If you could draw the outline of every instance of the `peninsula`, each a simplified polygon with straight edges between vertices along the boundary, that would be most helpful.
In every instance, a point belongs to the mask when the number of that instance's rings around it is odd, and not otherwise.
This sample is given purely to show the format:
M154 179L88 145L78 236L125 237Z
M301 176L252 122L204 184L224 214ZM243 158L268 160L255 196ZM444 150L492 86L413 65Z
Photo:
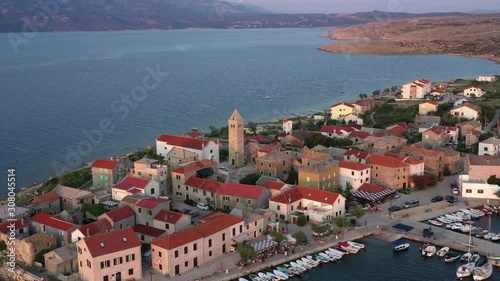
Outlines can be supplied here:
M459 55L489 59L500 63L500 50L498 46L500 42L500 14L492 14L490 15L464 16L436 17L432 18L401 19L357 25L336 29L323 37L339 40L371 40L369 41L335 42L323 45L319 49L327 52L357 55L419 55L438 54Z

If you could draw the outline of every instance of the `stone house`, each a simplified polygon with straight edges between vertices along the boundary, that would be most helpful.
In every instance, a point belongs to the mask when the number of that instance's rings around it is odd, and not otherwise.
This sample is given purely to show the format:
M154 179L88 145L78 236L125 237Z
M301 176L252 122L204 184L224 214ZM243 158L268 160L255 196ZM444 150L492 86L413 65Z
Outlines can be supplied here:
M426 101L424 102L419 104L419 110L418 114L421 115L426 115L430 112L436 112L438 109L438 102L434 101Z
M434 127L432 128L427 130L422 133L422 141L424 141L437 146L443 146L451 140L451 139L450 135L445 132L445 131L438 127Z
M157 183L159 187L159 192L154 196L166 196L167 194L171 194L171 191L167 190L167 183L169 170L167 165L159 165L157 160L145 157L141 159L134 162L134 166L130 174L135 177L140 178L148 179L153 181Z
M217 192L217 208L227 210L233 209L236 205L240 204L244 206L251 207L255 209L260 208L268 208L268 201L271 196L271 194L269 190L261 186L248 185L236 183L229 182L225 182L220 187Z
M91 167L92 173L92 179L93 185L98 187L102 187L109 191L113 185L123 178L125 174L125 165L118 160L111 159L111 160L102 159L98 159L94 161Z
M420 160L424 161L425 169L430 172L436 174L438 178L442 177L445 165L444 160L445 156L444 152L436 150L430 149L420 148L413 146L404 146L400 152L401 155L411 156Z
M257 238L262 235L263 231L267 229L268 224L274 221L276 215L271 210L267 209L252 209L246 208L241 205L237 205L229 214L236 217L243 218L245 221L244 231L243 233L232 238L235 242L239 242Z
M102 218L98 220L89 224L84 225L72 232L71 237L71 242L73 243L78 241L82 239L83 238L88 237L102 233L109 232L113 230L114 230L109 220L105 218Z
M23 239L17 239L13 240L16 246L15 249L16 260L23 262L28 265L32 265L37 254L42 251L49 249L53 249L57 247L57 240L55 236L51 234L45 233L37 233ZM5 242L8 246L9 236L7 234L0 232L0 240Z
M278 150L272 150L272 151L263 156L256 158L256 166L257 172L261 175L265 175L270 176L277 177L281 179L285 179L288 177L288 173L292 170L292 157L286 153Z
M54 235L56 237L58 246L63 246L71 243L71 233L76 230L79 226L69 222L53 217L49 214L45 213L39 213L31 218L30 229L31 233L46 233Z
M53 191L49 192L44 194L40 196L34 198L29 204L30 214L35 214L41 212L48 213L53 215L61 213L60 199L58 195Z
M47 273L55 277L56 277L60 274L63 275L77 273L78 271L78 260L77 253L76 244L72 243L62 247L58 248L44 254L45 266Z
M358 162L364 164L366 164L366 160L370 155L371 154L367 152L354 149L348 149L344 154L343 160L347 161Z
M158 154L164 157L168 162L168 155L172 149L176 148L185 150L191 152L198 154L198 160L202 160L206 159L214 161L218 163L219 161L219 143L215 141L199 139L188 137L177 136L168 134L163 134L156 139L156 150ZM174 160L178 160L177 158Z
M191 217L188 215L182 213L164 210L160 210L154 218L153 222L153 226L156 228L165 230L167 235L170 235L174 233L179 232L191 227Z
M64 186L59 184L55 187L54 192L60 197L61 210L65 210L71 213L75 211L79 210L84 203L94 204L98 203L94 194L91 192L85 190Z
M465 171L469 176L469 180L487 180L491 176L496 176L496 178L500 178L500 158L495 156L485 155L480 156L478 155L468 155L465 165Z
M176 191L176 195L184 199L190 199L196 202L202 202L214 208L216 207L217 202L216 198L218 190L219 190L223 183L211 180L199 178L192 176L181 186L181 185L173 189Z
M418 133L422 133L427 130L431 128L439 126L441 122L441 117L439 116L419 115L415 115L417 116L414 119L414 126L416 126L418 130Z
M156 240L166 236L167 234L166 230L158 228L152 226L148 226L141 224L136 224L133 228L134 232L135 232L137 237L141 242L142 243L146 243L150 244L153 240Z
M172 194L183 199L189 199L185 197L186 195L181 188L190 177L197 177L201 178L206 177L203 175L208 175L213 174L213 169L219 165L215 162L210 160L203 160L190 163L172 170Z
M107 212L98 217L98 219L105 219L109 221L113 229L116 230L135 226L135 213L133 209L128 206L122 206L118 208Z
M154 217L162 210L171 210L171 201L166 199L146 196L133 195L125 197L121 202L121 206L127 206L134 210L135 216L135 224L142 224L148 226L152 226Z
M330 154L321 152L317 152L313 150L307 150L302 156L302 165L305 167L310 165L316 163L323 161L328 161L332 160L332 156Z
M122 200L126 196L138 194L155 196L159 196L160 192L160 187L159 182L154 181L146 178L142 178L131 176L127 176L119 183L112 188L112 198L118 201Z
M317 162L311 165L299 168L298 173L298 181L299 185L312 188L324 190L328 190L332 191L336 189L339 183L339 164L327 161L320 161L322 162Z
M364 183L369 183L371 176L371 167L367 165L358 162L350 161L341 161L339 167L341 168L339 169L340 179L339 183L344 189L346 186L348 182L353 189L357 189Z
M482 133L482 132L477 130L473 130L465 134L465 143L467 147L469 147L479 142L479 138Z
M0 225L0 232L5 234L9 236L13 233L15 234L15 238L19 239L23 239L29 236L29 225L27 220L22 219L12 222L8 222L1 224Z
M460 122L455 124L455 126L459 128L459 132L460 138L461 139L463 140L467 134L471 133L469 132L477 131L481 132L482 130L482 125L479 121L475 120L468 120L470 121L466 121Z
M397 159L383 155L376 154L378 155L373 155L368 158L367 162L371 167L371 182L388 188L395 189L409 188L409 165Z
M394 152L387 152L383 155L397 159L400 161L409 165L409 177L423 175L425 170L425 165L424 161L418 159L413 157L401 155Z
M363 148L373 153L377 152L382 153L391 150L400 148L407 144L407 139L400 136L387 135L383 134L373 134L360 141L359 147Z

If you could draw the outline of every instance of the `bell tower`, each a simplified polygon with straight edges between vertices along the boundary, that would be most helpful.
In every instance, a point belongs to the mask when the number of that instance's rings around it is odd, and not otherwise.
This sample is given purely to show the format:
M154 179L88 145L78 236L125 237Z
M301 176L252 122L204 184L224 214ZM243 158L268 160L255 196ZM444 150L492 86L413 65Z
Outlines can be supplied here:
M237 167L242 167L244 164L244 120L236 109L228 120L228 125L229 147L229 165Z

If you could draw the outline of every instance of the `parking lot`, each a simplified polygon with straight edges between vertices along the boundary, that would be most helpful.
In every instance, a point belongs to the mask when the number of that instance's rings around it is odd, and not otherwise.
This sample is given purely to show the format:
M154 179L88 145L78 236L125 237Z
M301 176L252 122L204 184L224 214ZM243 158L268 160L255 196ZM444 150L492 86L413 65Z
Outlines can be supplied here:
M174 211L179 210L177 211L182 212L184 210L194 211L198 211L200 215L192 216L192 223L196 223L196 221L214 212L208 210L204 210L200 209L195 206L191 206L187 204L180 200L174 200L173 203L173 209Z

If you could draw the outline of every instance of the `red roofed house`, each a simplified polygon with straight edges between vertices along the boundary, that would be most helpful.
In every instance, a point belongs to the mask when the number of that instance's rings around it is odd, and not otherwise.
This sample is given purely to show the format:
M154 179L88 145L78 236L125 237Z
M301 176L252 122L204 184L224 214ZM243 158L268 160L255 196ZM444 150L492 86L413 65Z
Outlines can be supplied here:
M121 206L127 206L134 210L135 214L135 224L142 224L148 226L153 226L153 220L156 215L162 210L171 210L171 201L166 199L146 196L131 195L124 198L121 202Z
M366 98L357 101L351 104L354 106L354 111L356 115L364 113L367 111L371 110L375 105L375 100L372 98Z
M194 176L203 177L202 174L208 174L213 173L213 169L219 165L215 162L210 160L201 160L194 162L190 163L172 170L172 194L182 196L182 194L178 194L179 191L184 184L189 178Z
M196 138L200 138L204 135L200 130L193 128L194 129L190 129L192 130L188 132L183 135L183 136L187 137Z
M481 111L481 107L478 106L471 103L467 103L455 108L450 110L450 114L458 118L465 118L471 120L475 120L479 119Z
M430 112L436 112L438 109L438 102L434 101L426 101L424 102L419 104L419 109L418 114L421 115L426 115Z
M355 144L359 143L362 139L364 139L371 134L367 133L369 132L359 131L354 131L349 134L349 139Z
M291 120L285 119L281 122L283 122L283 132L287 134L290 134L292 132L293 126L293 121Z
M71 233L79 227L79 226L69 222L53 217L46 213L39 213L31 218L30 229L31 233L46 233L54 235L56 237L58 246L63 246L71 243Z
M268 153L256 159L256 167L257 171L260 175L264 175L268 176L277 177L281 179L287 179L288 175L292 168L292 156L284 152L277 150L273 150Z
M330 118L333 120L337 120L341 118L350 114L354 113L354 107L353 105L349 103L348 103L343 102L332 105L330 108L331 113Z
M371 176L371 167L367 165L358 162L348 161L341 161L339 167L340 167L339 171L340 175L340 184L344 189L346 186L348 182L353 189L357 189L364 183L369 183Z
M182 213L164 210L160 210L153 220L153 226L156 228L165 230L168 235L185 230L191 226L191 217L188 215Z
M140 178L132 176L127 176L119 183L112 188L112 198L119 201L123 199L125 196L137 194L142 194L155 196L159 196L159 183L149 179Z
M431 82L424 79L420 79L409 83L402 86L402 90L401 94L403 99L423 99L425 95L431 92L432 83Z
M320 161L308 166L300 167L298 173L298 181L299 185L312 188L324 190L328 190L333 191L338 187L339 181L339 164L327 161Z
M425 169L435 174L440 178L443 172L445 164L444 162L445 156L444 152L436 150L414 147L416 146L404 146L400 152L401 155L411 156L420 160L424 161L425 165Z
M141 243L150 243L154 240L156 240L166 236L167 235L167 231L163 229L157 228L152 226L148 226L141 224L136 224L133 228L133 229Z
M0 225L0 232L5 234L9 237L11 233L15 233L15 238L20 239L22 239L29 236L29 226L28 222L23 219L19 219L13 222L8 222L1 224Z
M285 183L281 181L269 180L267 180L261 184L260 185L270 190L271 194L271 196L274 196L280 193L289 188L290 188L290 185Z
M409 165L397 159L383 155L377 154L369 157L367 162L371 167L371 182L375 184L381 185L390 188L394 189L409 188Z
M302 156L302 166L309 166L312 164L323 161L328 161L332 159L331 155L327 153L319 152L312 150L307 150Z
M422 141L424 141L433 145L439 146L443 146L448 142L449 142L451 138L450 135L440 128L436 127L427 130L422 133Z
M217 208L226 210L230 210L239 204L256 209L268 207L268 201L271 196L271 194L269 190L261 186L248 185L229 182L225 182L227 183L222 184L217 193Z
M218 163L219 161L219 143L214 141L209 140L195 139L190 137L186 137L178 136L167 134L163 134L156 139L156 143L157 153L162 156L167 160L169 160L167 156L172 149L176 148L185 150L191 152L198 154L198 160L203 160L205 159L212 160Z
M159 188L158 193L154 194L157 196L165 196L172 193L167 188L168 166L159 164L157 159L150 159L145 157L141 159L134 162L134 167L131 171L131 175L138 178L142 178L152 180L158 184Z
M485 93L485 91L478 87L473 86L469 86L464 89L464 96L469 97L473 97L471 96L478 97L482 97Z
M343 159L347 161L360 162L358 163L366 164L366 159L371 155L367 152L354 149L350 149L344 153L344 157Z
M106 218L102 218L98 220L89 224L80 227L71 233L71 243L76 242L82 239L83 238L102 233L109 232L113 230L113 228L110 222Z
M123 280L137 280L142 278L141 247L141 243L134 232L132 228L124 228L126 229L117 230L84 238L76 243L78 253L79 273L79 277L85 281L100 281Z
M471 146L474 144L479 142L479 138L482 133L482 132L478 130L475 130L465 133L465 142L466 146L470 147Z
M459 131L458 127L452 126L441 126L441 129L445 132L450 136L450 140L454 142L458 142L459 135Z
M393 152L387 152L383 155L388 156L397 159L409 165L409 175L410 177L415 175L419 176L424 174L424 169L425 165L424 161L418 159L413 157L401 155Z
M467 134L475 130L481 132L482 130L482 125L479 121L475 120L468 120L470 121L465 121L456 123L455 126L460 129L459 130L460 138L463 139L464 139Z
M281 143L285 145L290 145L296 147L303 147L306 139L310 136L314 134L315 133L311 131L301 130L297 130L281 138Z
M334 192L321 190L299 186L294 186L290 189L285 191L281 194L275 196L269 199L269 209L276 213L276 219L285 220L296 223L297 217L302 214L306 216L308 221L311 220L318 222L325 222L329 221L334 217L344 214L345 208L345 199L341 194Z
M244 232L245 219L219 212L211 214L203 218L203 223L189 229L179 232L173 234L157 240L151 243L152 261L152 268L156 271L164 275L171 276L179 275L188 270L205 264L229 251L232 243L232 238Z
M117 160L96 159L92 165L92 178L94 186L102 187L108 190L122 178L124 177L125 171L125 166Z
M133 209L128 206L122 206L118 208L107 212L98 217L98 219L107 219L115 230L122 229L127 227L131 227L135 225L135 214Z
M174 186L175 195L184 199L190 199L196 202L202 202L214 208L216 207L216 195L219 189L223 183L211 180L199 178L192 175L183 185Z
M30 210L30 214L35 214L41 212L43 212L51 214L58 214L61 212L60 203L60 199L58 195L53 191L44 194L40 196L36 197L31 201L29 206Z
M320 130L321 134L328 137L335 138L345 138L349 137L350 133L354 131L355 131L352 127L344 126L323 125Z
M399 148L407 144L407 139L403 137L399 136L392 135L378 134L372 134L367 137L361 141L360 147L364 148L371 152L383 152L391 150L397 148Z

